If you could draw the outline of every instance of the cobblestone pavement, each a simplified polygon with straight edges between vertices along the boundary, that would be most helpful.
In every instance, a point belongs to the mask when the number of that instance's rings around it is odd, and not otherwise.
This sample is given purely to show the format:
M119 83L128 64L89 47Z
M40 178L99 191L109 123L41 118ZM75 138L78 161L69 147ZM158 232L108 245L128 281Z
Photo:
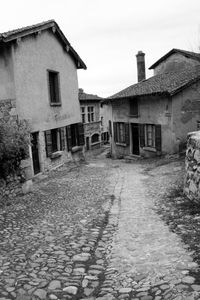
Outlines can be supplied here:
M200 299L200 286L190 271L196 270L198 266L192 259L192 254L175 233L171 232L154 210L154 199L156 187L151 187L151 182L145 172L146 165L139 162L128 164L122 161L114 161L107 159L95 159L84 165L63 167L49 174L49 176L38 182L33 193L18 199L14 205L0 209L0 300L76 299L85 300L92 300L137 299L142 300L177 299Z

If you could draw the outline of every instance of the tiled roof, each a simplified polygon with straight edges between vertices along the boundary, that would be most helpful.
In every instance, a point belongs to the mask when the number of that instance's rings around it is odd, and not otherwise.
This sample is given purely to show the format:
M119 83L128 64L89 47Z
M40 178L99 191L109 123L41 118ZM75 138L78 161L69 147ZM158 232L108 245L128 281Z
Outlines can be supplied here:
M41 31L44 30L51 29L49 28L55 29L55 33L59 38L59 39L63 44L66 50L71 56L74 60L76 62L77 68L81 68L86 69L86 65L85 64L71 45L59 27L57 23L53 20L49 20L44 22L29 26L24 27L6 32L2 33L0 33L0 43L5 43L13 41L19 38L27 36Z
M79 89L79 99L80 101L89 100L101 101L102 99L102 98L98 96L93 94L89 94L85 93L82 89Z
M175 53L179 53L185 56L196 60L200 62L200 53L197 53L184 50L174 48L174 49L171 50L163 56L158 60L150 67L149 68L149 69L153 69L163 61L170 56Z
M172 72L160 74L149 78L138 83L130 86L127 88L107 98L108 99L114 99L132 97L148 95L163 94L173 95L177 93L181 90L193 83L200 80L200 66L194 68L185 70L180 72Z

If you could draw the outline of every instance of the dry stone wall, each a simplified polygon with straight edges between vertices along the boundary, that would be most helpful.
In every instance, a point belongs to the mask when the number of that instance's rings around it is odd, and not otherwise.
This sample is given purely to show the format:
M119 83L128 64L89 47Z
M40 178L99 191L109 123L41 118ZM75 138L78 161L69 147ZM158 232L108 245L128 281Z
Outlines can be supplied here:
M195 201L196 202L200 202L200 131L196 131L198 132L193 132L188 134L187 143L186 159L185 162L186 172L184 186L184 192L187 197L191 200Z
M31 191L32 187L32 180L28 176L27 178L27 173L28 167L30 170L30 159L29 159L22 161L20 173L19 175L10 175L8 176L4 179L0 179L0 206L15 200L16 197L21 194L24 193ZM16 100L14 99L8 99L4 100L0 100L0 119L4 119L6 122L10 122L10 125L12 125L12 122L16 122L17 118L16 107Z

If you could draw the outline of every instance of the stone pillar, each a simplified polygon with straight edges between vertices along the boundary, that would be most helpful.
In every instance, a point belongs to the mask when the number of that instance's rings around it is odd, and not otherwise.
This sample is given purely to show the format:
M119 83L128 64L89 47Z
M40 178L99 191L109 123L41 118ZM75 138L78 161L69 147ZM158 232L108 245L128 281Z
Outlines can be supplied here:
M185 163L186 172L185 176L184 187L184 194L191 200L200 203L200 131L196 131L198 132L193 132L188 134L187 139L187 147Z

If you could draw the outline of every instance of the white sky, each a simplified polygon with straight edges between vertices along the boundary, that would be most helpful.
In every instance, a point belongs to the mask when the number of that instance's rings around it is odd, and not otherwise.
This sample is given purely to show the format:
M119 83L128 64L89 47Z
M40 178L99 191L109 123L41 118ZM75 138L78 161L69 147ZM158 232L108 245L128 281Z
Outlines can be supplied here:
M83 88L85 92L97 94L104 97L109 96L132 84L137 83L136 54L141 49L146 55L146 70L157 60L173 48L177 48L192 51L198 51L200 44L200 0L56 0L0 0L1 17L0 22L0 32L34 24L51 19L55 20L71 44L76 50L87 66L87 70L78 70L79 87ZM147 70L147 77L153 76L152 71Z

